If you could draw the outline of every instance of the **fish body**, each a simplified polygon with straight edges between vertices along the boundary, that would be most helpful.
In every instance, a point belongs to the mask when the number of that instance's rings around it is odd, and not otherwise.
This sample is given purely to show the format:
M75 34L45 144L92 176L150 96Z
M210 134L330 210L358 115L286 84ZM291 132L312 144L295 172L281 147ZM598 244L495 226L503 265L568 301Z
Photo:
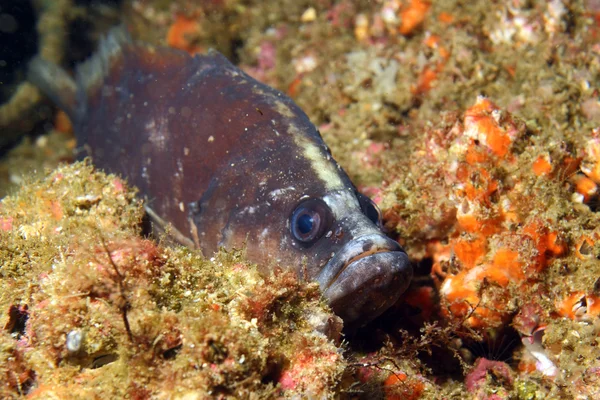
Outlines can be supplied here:
M148 213L159 226L168 226L173 237L183 244L200 249L209 256L220 248L246 248L246 257L266 269L278 266L295 268L300 279L316 280L333 310L349 324L362 324L376 317L395 302L411 281L412 271L407 255L396 242L386 237L379 228L378 212L372 202L358 192L344 171L335 161L316 128L301 109L286 95L253 79L216 52L192 57L185 52L133 42L122 28L113 30L102 42L98 53L78 68L75 80L58 67L36 58L30 65L30 78L71 117L79 147L84 147L96 167L125 177L146 199Z

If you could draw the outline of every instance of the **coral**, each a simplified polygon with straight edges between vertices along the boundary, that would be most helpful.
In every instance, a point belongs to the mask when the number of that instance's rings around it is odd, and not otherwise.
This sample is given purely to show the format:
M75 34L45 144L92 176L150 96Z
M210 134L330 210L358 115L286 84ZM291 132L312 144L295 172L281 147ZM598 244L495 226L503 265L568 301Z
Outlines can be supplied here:
M427 293L427 287L415 286L404 297L407 304L420 312L411 321L430 321L439 318L446 324L477 332L488 340L512 329L516 330L523 342L519 366L524 382L528 373L559 382L569 381L575 372L562 373L571 362L569 344L560 340L555 331L566 319L583 325L575 329L573 334L591 341L599 311L597 293L598 217L593 210L597 182L593 180L597 159L595 130L574 152L550 142L537 140L540 133L529 129L526 124L485 98L481 97L462 114L449 113L440 127L429 128L417 144L412 157L399 169L403 174L381 191L382 203L388 226L399 233L410 256L417 261L431 259L431 275L440 300L439 308L430 302L437 297ZM476 398L489 396L491 383L482 378L491 370L495 371L497 361L480 359L465 379L466 388L475 393L474 381L483 381L484 392L477 392ZM500 373L509 384L494 395L504 399L525 383L512 386L514 371L503 363ZM576 369L591 375L595 356L588 354L586 367ZM597 389L573 388L571 393L592 392ZM580 181L584 180L591 182L583 192ZM582 195L585 207L576 195Z
M0 322L4 328L0 341L0 374L7 383L0 388L2 397L16 397L23 394L36 398L106 395L113 397L245 397L251 394L269 397L302 393L322 397L331 397L345 367L345 361L333 339L339 340L341 321L323 304L317 284L299 282L293 271L281 270L267 276L260 275L256 266L245 263L240 252L219 253L209 260L187 249L164 246L139 236L142 214L141 203L120 179L94 171L90 165L80 163L61 167L40 182L27 182L20 191L2 201L0 212L1 273Z
M427 248L434 260L433 277L440 280L439 288L442 301L442 314L450 318L467 318L465 322L469 327L485 329L501 327L508 322L511 315L518 310L518 292L524 300L539 280L536 275L543 271L554 259L565 254L566 247L555 216L533 212L526 182L529 177L518 178L519 157L530 159L529 153L521 154L511 151L529 136L524 125L486 99L481 97L464 114L442 130L433 131L422 146L424 157L418 159L419 163L429 162L427 173L419 174L424 185L429 185L428 179L435 178L443 192L451 194L443 199L432 196L423 198L426 210L444 208L452 210L441 215L447 220L432 219L430 214L412 217L426 221L431 225L446 227L441 231L437 228L439 237L449 236L448 244ZM420 224L421 232L406 232L401 235L415 241L428 237L429 229ZM406 202L396 201L387 213L390 223L401 220L393 214L403 213L398 207ZM439 253L447 254L448 249L451 257L440 258ZM443 203L434 206L437 200Z

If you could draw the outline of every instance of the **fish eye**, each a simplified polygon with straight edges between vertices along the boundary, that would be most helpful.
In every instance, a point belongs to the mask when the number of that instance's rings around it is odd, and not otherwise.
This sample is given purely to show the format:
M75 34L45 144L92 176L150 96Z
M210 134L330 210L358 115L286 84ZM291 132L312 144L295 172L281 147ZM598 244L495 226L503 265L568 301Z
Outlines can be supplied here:
M378 226L381 226L381 213L379 209L375 203L368 197L360 193L357 193L357 197L359 201L362 211L372 222Z
M321 199L310 199L300 203L291 215L290 224L290 228L293 238L300 242L308 245L313 243L323 236L324 233L330 228L333 219L332 214L328 206Z

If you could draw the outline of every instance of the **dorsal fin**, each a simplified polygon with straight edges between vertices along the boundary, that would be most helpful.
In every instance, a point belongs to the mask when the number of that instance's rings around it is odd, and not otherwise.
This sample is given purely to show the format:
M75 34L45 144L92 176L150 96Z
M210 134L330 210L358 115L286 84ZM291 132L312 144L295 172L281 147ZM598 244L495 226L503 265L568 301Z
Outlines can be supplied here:
M97 52L86 61L78 66L76 72L76 76L74 80L62 67L36 56L30 63L28 71L28 80L36 86L45 94L61 109L67 113L73 122L79 121L85 112L87 94L94 85L101 85L104 79L110 71L111 66L115 59L121 55L124 47L133 42L125 27L121 25L110 30L106 37L101 40Z
M132 40L124 25L120 25L111 29L106 36L101 39L97 51L87 60L78 66L76 70L76 81L78 90L88 93L96 85L100 85L110 72L113 64L123 53L124 48L132 44Z

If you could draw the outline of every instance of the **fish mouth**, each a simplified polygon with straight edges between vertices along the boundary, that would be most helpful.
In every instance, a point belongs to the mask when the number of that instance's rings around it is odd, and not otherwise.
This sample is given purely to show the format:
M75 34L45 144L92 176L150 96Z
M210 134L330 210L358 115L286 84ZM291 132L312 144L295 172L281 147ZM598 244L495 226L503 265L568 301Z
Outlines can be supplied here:
M406 289L411 281L413 272L408 257L398 243L381 234L374 234L356 238L347 243L324 267L317 278L325 297L335 313L341 317L347 325L365 324L381 314L394 303Z

